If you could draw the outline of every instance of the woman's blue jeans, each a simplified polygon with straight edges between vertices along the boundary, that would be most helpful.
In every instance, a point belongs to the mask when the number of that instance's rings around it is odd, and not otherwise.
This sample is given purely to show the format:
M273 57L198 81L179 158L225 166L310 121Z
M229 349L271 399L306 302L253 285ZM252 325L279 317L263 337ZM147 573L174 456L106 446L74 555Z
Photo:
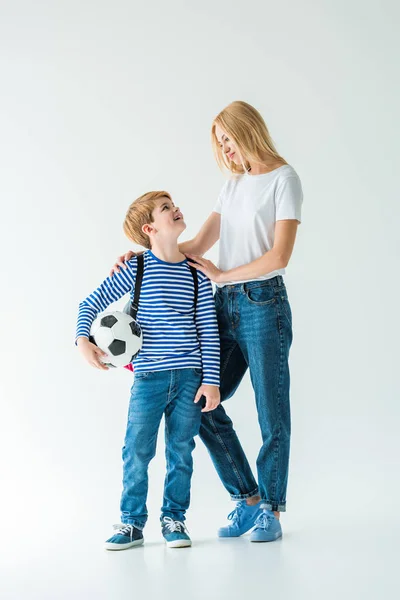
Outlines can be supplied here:
M125 441L122 453L123 459L123 490L121 500L121 523L132 524L139 528L143 528L147 520L148 513L146 503L148 488L148 466L156 452L157 435L163 414L165 415L165 450L167 470L165 480L163 505L161 511L161 516L168 516L175 520L183 521L190 502L190 489L193 466L192 453L195 447L194 437L198 435L201 419L202 402L194 403L194 399L202 380L202 370L197 368L184 368L152 372L152 371L136 373L131 392Z
M289 394L290 382L288 359L292 338L292 316L285 285L281 275L268 280L229 285L216 289L215 298L221 345L221 400L225 401L234 394L248 367L254 392L262 438L262 444L257 460L258 486L233 426L222 404L211 412L202 414L200 436L208 450L221 480L232 499L238 500L259 494L270 510L285 512L291 427Z

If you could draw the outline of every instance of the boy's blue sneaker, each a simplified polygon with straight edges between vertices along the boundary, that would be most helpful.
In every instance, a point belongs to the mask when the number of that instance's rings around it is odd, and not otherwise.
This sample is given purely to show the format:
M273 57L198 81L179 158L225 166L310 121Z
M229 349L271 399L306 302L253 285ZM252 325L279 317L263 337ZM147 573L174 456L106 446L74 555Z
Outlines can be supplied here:
M223 538L230 537L239 537L254 527L256 520L261 513L260 502L253 506L247 505L246 500L242 500L237 503L235 509L227 516L231 523L225 527L221 527L218 531L218 536Z
M274 541L282 537L282 530L279 519L276 518L273 511L267 510L266 505L261 505L262 511L255 523L255 529L251 532L250 541L253 542L269 542Z
M165 540L168 547L174 548L189 547L192 543L190 538L186 527L183 522L175 520L168 516L164 516L161 521L162 530L162 534Z
M142 530L139 529L133 525L127 524L113 525L115 532L105 543L105 549L110 550L121 550L136 546L142 545L144 541Z

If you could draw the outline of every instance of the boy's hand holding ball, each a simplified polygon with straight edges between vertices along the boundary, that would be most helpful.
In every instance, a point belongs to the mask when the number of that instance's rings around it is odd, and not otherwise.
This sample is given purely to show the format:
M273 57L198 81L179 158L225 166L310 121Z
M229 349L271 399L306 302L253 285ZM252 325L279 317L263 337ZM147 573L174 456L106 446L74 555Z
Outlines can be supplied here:
M87 362L92 366L99 369L104 370L110 369L99 359L102 357L107 357L107 354L101 350L98 346L89 341L89 339L84 337L79 337L77 341L77 345L81 353Z

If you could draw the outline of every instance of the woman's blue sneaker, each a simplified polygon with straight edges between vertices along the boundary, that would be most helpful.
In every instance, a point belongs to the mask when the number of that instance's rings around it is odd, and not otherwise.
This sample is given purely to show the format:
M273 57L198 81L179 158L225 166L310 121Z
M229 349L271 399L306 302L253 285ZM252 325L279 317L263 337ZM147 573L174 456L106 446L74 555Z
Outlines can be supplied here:
M174 520L170 517L164 516L161 521L162 530L162 534L166 542L167 546L172 548L189 547L192 543L190 538L188 534L189 533L186 527L182 521Z
M254 527L256 520L261 513L260 503L252 506L248 505L245 499L237 502L235 509L227 516L231 523L225 527L221 527L218 531L218 536L223 538L228 537L239 537Z
M282 537L282 529L279 520L275 517L274 513L266 508L266 505L261 505L262 511L255 523L255 529L251 532L250 541L253 542L269 542L274 541Z
M123 550L135 546L143 545L144 540L142 530L130 524L119 524L113 526L115 531L112 537L109 538L105 543L105 549L110 550Z

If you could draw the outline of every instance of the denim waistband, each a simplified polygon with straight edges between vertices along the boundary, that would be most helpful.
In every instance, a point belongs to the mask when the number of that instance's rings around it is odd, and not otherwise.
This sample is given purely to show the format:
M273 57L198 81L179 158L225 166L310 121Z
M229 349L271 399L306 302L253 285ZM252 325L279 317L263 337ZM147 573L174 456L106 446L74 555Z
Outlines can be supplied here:
M227 284L222 287L217 287L216 291L223 292L244 292L248 289L264 286L280 287L284 285L283 277L280 275L278 275L269 279L261 280L254 280L242 283L232 284Z

